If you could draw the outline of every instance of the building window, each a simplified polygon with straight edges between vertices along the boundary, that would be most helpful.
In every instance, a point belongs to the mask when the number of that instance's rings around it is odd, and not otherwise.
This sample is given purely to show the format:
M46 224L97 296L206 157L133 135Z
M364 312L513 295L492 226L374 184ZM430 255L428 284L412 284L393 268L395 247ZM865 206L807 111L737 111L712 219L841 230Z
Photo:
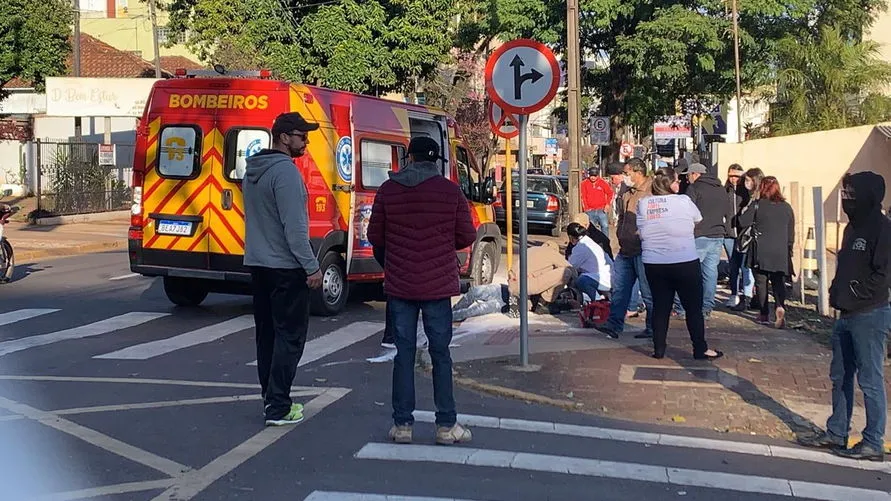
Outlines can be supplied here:
M170 39L175 37L175 44L185 44L187 37L186 33L180 33L176 34L172 32L169 28L165 27L158 27L157 30L159 43L163 44L167 43Z

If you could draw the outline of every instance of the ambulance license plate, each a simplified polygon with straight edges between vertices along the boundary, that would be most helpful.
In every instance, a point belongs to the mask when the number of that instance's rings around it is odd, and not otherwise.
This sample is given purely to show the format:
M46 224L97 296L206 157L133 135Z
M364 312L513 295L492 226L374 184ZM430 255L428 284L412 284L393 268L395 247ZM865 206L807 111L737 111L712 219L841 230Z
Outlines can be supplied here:
M157 232L160 234L184 236L189 236L192 232L192 222L164 220L159 220L157 226Z

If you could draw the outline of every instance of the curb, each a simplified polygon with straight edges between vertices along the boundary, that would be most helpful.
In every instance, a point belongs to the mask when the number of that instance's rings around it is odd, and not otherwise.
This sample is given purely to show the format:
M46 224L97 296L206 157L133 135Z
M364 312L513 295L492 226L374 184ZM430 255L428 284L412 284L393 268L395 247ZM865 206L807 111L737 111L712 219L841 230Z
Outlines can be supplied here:
M14 256L17 264L23 264L29 261L37 261L52 258L67 257L79 255L96 253L123 248L127 248L127 240L122 241L111 241L86 244L77 246L52 249L46 249L26 251L15 251Z
M471 378L455 377L454 383L463 387L491 394L497 396L511 398L533 403L549 405L569 410L578 410L583 407L583 403L564 400L555 399L541 395L520 390L494 385L479 382Z
M524 391L501 386L482 383L471 378L454 377L454 383L463 387L501 397L509 398L558 407L567 410L578 411L583 408L583 404L579 402L555 399L541 395ZM848 447L853 446L861 440L860 436L850 435ZM891 441L885 442L885 452L891 454ZM610 418L617 419L628 419L618 415L610 415Z
M124 210L122 211L115 211L85 214L45 217L36 219L33 224L39 226L51 226L80 223L98 222L122 220L127 219L129 222L130 210Z

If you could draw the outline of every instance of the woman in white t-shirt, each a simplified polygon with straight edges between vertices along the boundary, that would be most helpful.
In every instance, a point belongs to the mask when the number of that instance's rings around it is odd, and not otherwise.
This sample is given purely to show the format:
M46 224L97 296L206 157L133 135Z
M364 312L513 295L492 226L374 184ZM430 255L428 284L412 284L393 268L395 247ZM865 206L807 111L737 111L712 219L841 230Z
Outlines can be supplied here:
M667 334L674 297L676 292L686 312L686 323L693 346L694 358L711 360L723 356L722 352L709 349L705 339L705 326L702 312L703 292L700 263L695 245L694 226L703 219L700 212L689 196L676 194L679 186L677 176L672 168L663 168L656 171L652 185L653 194L638 201L637 224L642 243L642 259L653 300L654 358L661 359L665 356Z

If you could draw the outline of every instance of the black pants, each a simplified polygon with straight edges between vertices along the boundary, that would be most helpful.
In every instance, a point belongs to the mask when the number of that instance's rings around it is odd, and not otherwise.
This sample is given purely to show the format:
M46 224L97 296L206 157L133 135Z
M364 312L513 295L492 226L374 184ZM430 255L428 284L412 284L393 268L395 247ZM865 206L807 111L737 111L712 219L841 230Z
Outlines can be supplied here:
M299 362L303 353L308 331L310 291L306 283L307 275L303 269L277 269L252 267L253 298L259 380L264 398L267 419L279 419L288 414L292 404L290 392Z
M765 316L769 314L768 289L768 280L770 281L775 301L777 307L784 307L786 298L785 274L782 272L767 272L759 270L754 270L756 287L756 293L761 315Z
M686 313L686 324L693 346L694 357L703 356L708 349L705 339L705 327L702 309L703 299L703 288L700 263L698 259L690 262L670 264L645 264L646 278L651 291L653 303L653 331L654 353L658 358L664 356L667 344L667 336L675 294L677 294Z

